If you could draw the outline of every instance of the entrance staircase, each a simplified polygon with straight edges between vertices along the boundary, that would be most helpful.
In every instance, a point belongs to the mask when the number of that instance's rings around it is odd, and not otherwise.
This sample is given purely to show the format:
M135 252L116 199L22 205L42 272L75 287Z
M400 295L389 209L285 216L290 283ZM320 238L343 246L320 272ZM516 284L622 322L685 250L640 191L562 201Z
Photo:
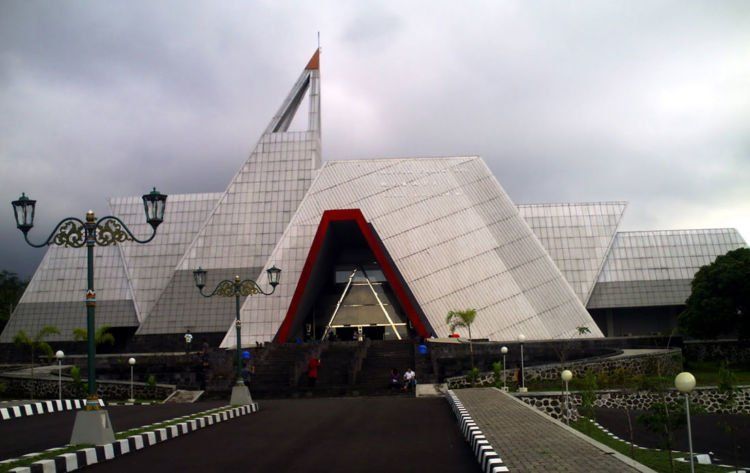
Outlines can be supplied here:
M367 340L363 342L327 342L311 344L268 344L255 362L255 373L251 380L250 388L253 398L322 397L388 395L406 395L398 391L389 390L388 385L391 368L396 368L401 375L409 367L416 368L418 382L420 380L420 361L424 370L432 364L423 360L415 360L415 344L411 341L373 341ZM321 361L318 380L314 388L308 388L307 365L310 356L318 356Z

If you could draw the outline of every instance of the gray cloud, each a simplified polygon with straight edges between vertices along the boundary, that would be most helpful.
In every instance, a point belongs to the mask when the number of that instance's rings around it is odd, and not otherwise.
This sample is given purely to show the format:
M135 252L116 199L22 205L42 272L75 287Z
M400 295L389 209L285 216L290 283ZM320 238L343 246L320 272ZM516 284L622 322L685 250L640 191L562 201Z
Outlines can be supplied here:
M629 200L624 229L733 226L750 238L750 88L750 6L745 2L483 2L459 5L454 2L334 2L287 4L276 2L40 2L8 1L0 3L0 201L10 202L24 190L39 201L38 237L61 217L82 214L90 207L104 213L108 196L140 194L154 184L167 193L220 191L238 169L316 46L317 31L322 37L323 117L325 159L476 154L483 156L509 194L518 202ZM27 248L13 225L9 203L0 226L0 266L30 276L44 252Z

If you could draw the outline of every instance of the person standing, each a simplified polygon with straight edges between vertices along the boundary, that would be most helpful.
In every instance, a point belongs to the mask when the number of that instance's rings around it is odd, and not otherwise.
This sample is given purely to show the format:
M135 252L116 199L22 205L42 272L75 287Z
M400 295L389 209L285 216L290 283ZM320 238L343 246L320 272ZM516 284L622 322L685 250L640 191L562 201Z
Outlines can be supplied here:
M314 388L316 384L318 376L318 370L321 364L320 360L316 356L312 356L308 363L308 372L307 370L308 378L308 387Z
M189 354L191 350L191 345L193 340L193 336L191 333L190 329L187 329L187 330L184 336L185 344L185 350L186 354Z

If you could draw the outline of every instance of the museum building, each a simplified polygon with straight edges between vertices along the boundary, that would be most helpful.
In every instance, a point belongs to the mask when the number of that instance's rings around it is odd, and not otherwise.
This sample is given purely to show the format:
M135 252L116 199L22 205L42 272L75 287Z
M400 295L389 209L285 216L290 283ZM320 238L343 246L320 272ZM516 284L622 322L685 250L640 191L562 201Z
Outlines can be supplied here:
M275 266L282 269L281 283L271 296L242 298L241 312L242 344L318 339L401 339L450 335L444 318L450 310L477 309L472 337L499 341L514 340L522 332L528 340L634 335L670 334L690 292L690 283L696 271L723 253L747 245L735 229L719 229L618 232L627 202L514 204L481 157L469 156L323 161L321 154L320 52L315 52L248 158L223 192L169 195L164 218L155 240L145 245L126 243L96 249L97 326L108 325L119 340L149 348L179 340L188 329L199 339L234 347L235 298L202 297L195 285L193 270L205 269L208 288L238 275L266 286L266 269ZM32 334L47 324L61 331L49 341L73 341L73 330L85 326L86 250L50 246L0 338L0 343L9 343L20 329ZM140 197L109 198L109 209L139 235L149 234ZM307 130L291 131L290 126L303 101L307 100ZM579 327L589 327L589 334L580 335Z

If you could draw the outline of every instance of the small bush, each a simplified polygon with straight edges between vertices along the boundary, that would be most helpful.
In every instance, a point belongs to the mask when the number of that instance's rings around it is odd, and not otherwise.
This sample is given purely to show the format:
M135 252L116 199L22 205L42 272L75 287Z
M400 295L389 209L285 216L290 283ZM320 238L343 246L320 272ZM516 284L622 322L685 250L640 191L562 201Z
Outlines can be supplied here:
M88 390L88 384L82 381L80 368L76 366L72 366L70 370L70 375L72 379L73 388L73 392L74 396L79 397L83 397Z
M593 420L595 418L594 403L596 399L596 390L598 389L597 382L597 378L593 371L589 370L584 377L581 384L581 405L579 409L582 415Z
M627 377L626 371L623 367L619 367L614 370L610 378L610 382L612 386L617 387L621 387L625 386Z
M502 374L502 363L500 362L493 362L492 367L494 375L495 383L494 383L496 387L502 387L503 385Z
M470 382L472 386L475 385L479 377L479 369L475 367L471 369L467 375L467 380Z
M596 384L597 384L599 388L607 388L611 386L611 380L609 374L605 371L600 371L596 376Z

